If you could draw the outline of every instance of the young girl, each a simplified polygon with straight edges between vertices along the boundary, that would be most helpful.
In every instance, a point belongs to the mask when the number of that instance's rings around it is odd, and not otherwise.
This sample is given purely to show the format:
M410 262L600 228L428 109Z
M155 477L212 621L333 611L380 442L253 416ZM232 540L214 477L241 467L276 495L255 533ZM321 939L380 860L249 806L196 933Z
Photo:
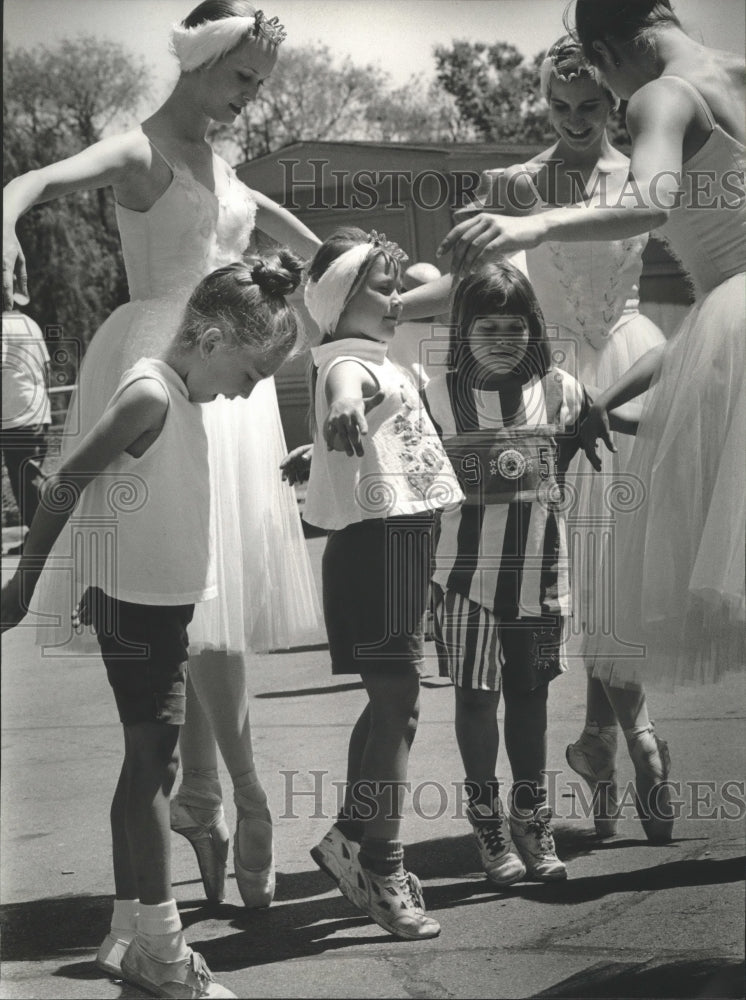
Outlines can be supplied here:
M553 368L542 313L528 279L513 265L504 262L485 266L459 283L454 298L451 322L451 370L429 382L424 391L427 406L468 498L463 507L442 513L434 578L444 592L435 614L456 697L455 730L466 774L469 803L467 814L474 831L487 877L497 885L508 885L526 876L543 881L566 878L566 868L555 852L545 781L548 683L565 669L562 644L563 620L570 610L567 550L561 485L566 468L578 448L577 426L589 407L583 387L564 370ZM508 821L499 795L496 766L499 739L496 714L502 686L505 699L505 743L514 779Z
M80 518L112 519L115 544L107 559L94 566L77 615L80 623L94 625L124 730L125 756L111 811L116 896L111 930L97 954L98 967L160 996L229 997L235 995L215 983L202 958L187 946L170 885L169 798L178 763L177 740L184 717L189 624L196 604L217 597L210 512L210 480L207 439L200 405L221 396L248 398L258 382L274 373L293 349L299 336L299 318L283 299L300 283L300 263L284 250L275 261L229 264L203 279L192 294L176 336L161 358L143 358L125 373L103 416L45 487L45 498L32 524L18 570L2 594L3 629L22 619L51 547L78 504ZM112 497L128 489L131 496L112 513Z
M423 618L427 602L433 510L461 500L461 492L444 451L420 403L414 384L386 356L402 306L398 289L401 252L396 245L357 229L342 229L327 238L311 262L305 302L324 337L320 346L313 348L315 436L304 518L330 533L322 564L324 610L334 674L360 673L369 700L350 737L345 805L337 822L311 853L317 864L333 878L350 901L396 937L415 940L437 936L440 924L426 915L419 879L404 869L400 827L400 798L418 718L420 668L423 660Z

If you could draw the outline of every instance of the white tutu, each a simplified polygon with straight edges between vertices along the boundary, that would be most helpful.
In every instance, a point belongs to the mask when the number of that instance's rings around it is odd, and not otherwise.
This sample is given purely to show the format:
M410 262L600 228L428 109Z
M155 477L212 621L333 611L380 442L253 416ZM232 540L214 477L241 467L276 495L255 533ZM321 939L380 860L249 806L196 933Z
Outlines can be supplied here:
M745 476L746 416L743 387L746 319L744 274L726 279L693 307L665 351L661 376L650 392L627 472L637 479L640 489L623 499L626 510L619 510L607 573L612 585L609 626L586 638L584 653L593 661L593 674L615 686L632 686L642 682L670 688L680 683L706 683L742 666L745 611L744 580Z

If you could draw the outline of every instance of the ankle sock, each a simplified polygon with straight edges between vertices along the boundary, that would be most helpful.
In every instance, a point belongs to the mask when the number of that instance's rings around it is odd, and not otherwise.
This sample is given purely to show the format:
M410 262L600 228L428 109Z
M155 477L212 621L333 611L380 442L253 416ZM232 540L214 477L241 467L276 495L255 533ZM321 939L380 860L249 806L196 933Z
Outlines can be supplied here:
M188 958L189 949L184 938L180 916L174 899L157 904L147 905L140 904L140 911L138 916L136 936L148 954L161 961L170 962Z
M511 795L511 799L513 807L522 812L528 812L532 813L537 809L546 804L547 796L547 790L536 782L532 781L521 780L513 784Z
M140 904L139 899L123 900L115 898L113 908L110 930L112 935L120 940L130 942L135 935Z
M499 800L499 784L498 779L494 778L484 782L478 782L466 779L465 784L470 806L486 806L492 814L496 811Z
M403 846L401 841L376 838L367 835L363 836L359 858L361 866L380 876L386 876L393 875L403 867Z

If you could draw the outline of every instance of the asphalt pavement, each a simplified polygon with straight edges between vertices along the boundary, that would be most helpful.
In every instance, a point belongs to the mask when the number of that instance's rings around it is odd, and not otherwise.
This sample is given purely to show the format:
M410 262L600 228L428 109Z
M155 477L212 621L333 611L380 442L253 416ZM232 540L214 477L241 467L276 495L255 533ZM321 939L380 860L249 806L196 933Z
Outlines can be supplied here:
M744 682L737 676L712 687L650 697L658 731L669 743L682 805L672 844L649 846L629 794L617 838L601 842L585 812L582 789L564 763L564 749L582 726L585 682L580 660L550 687L549 765L558 852L568 865L568 881L552 885L524 882L502 893L485 882L460 799L461 767L453 733L453 688L437 676L435 661L423 681L421 721L411 760L412 797L404 825L405 862L422 880L428 909L443 925L440 938L418 943L398 941L357 913L315 866L307 852L329 827L344 770L349 729L365 702L359 682L332 677L322 629L302 648L254 657L251 667L252 719L257 763L268 788L276 824L277 894L269 910L245 911L229 864L227 901L213 909L203 904L194 855L184 839L173 837L175 891L189 942L203 952L217 979L240 997L334 998L573 997L744 997ZM145 994L96 972L92 959L108 928L113 893L107 811L121 762L122 733L99 657L51 656L34 647L30 628L18 628L3 639L2 700L2 962L0 996L11 998L136 998ZM323 538L307 542L318 575ZM631 784L633 768L622 751L620 780ZM230 824L235 820L227 774L222 773ZM498 775L507 779L507 763L501 750ZM16 560L4 559L4 579Z

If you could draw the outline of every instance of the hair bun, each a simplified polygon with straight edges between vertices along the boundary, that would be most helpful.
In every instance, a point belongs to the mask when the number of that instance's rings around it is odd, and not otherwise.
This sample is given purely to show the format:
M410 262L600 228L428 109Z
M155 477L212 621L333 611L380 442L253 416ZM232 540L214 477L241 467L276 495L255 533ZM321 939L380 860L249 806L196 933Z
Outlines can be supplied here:
M275 258L259 258L251 268L251 277L253 282L268 296L284 297L289 295L296 290L301 281L303 270L303 262L290 251L284 249L279 251Z

